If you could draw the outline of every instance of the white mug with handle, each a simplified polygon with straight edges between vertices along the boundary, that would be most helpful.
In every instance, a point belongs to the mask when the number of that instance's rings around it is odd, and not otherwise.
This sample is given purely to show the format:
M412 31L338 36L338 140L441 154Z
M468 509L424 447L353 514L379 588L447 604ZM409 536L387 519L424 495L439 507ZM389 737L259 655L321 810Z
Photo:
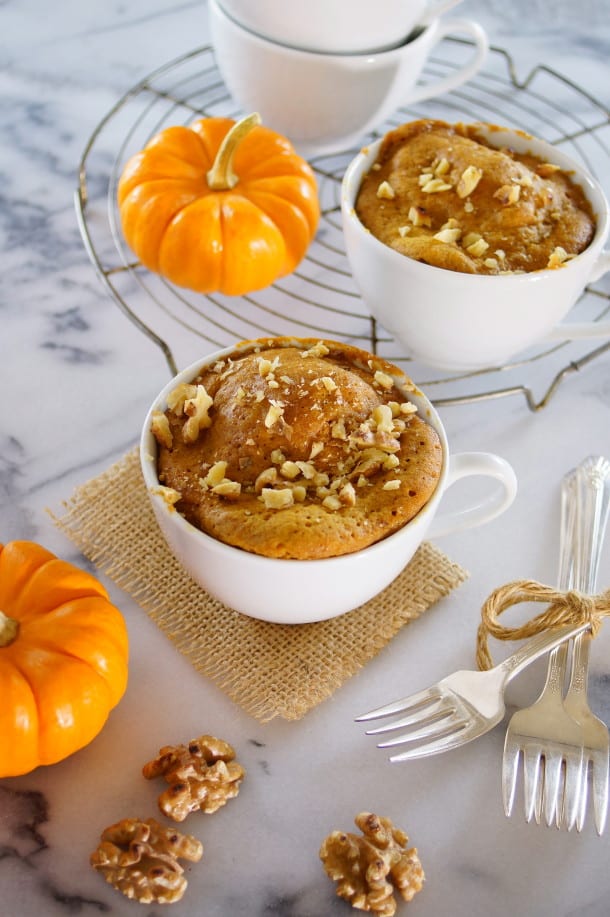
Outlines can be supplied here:
M360 144L367 133L382 124L399 106L416 102L450 91L472 78L482 66L488 50L487 35L478 23L464 19L436 19L412 40L392 50L371 54L346 55L321 53L299 50L270 41L249 31L229 17L217 0L210 0L210 22L212 41L219 70L234 100L244 112L258 111L265 125L288 137L301 155L307 157L340 151ZM418 80L433 49L447 36L457 34L471 39L474 46L470 57L463 66L442 78L418 86Z

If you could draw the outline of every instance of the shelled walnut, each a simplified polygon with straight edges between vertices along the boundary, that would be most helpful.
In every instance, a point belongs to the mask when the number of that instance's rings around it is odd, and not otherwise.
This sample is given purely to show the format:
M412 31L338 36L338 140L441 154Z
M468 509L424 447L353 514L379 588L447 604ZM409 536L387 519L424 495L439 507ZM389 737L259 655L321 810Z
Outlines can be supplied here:
M141 820L136 818L127 818L103 830L100 844L90 857L90 864L102 874L108 883L128 897L145 904L154 903L172 903L181 899L187 886L183 867L177 862L180 858L195 862L201 859L204 850L201 842L191 835L184 835L171 828L165 828L154 819Z
M165 746L160 749L158 757L144 765L142 773L148 780L163 776L170 787L159 796L158 802L160 810L175 821L183 821L189 813L198 810L211 814L238 794L245 771L235 760L235 751L227 742L209 735L203 735L185 745Z
M397 890L405 901L409 901L423 888L424 874L416 848L407 848L408 838L403 831L393 826L390 819L364 811L355 817L355 822L362 832L362 836L335 830L324 840L320 849L320 857L327 875L337 883L337 895L348 901L354 908L373 913L382 917L391 917L395 914L397 903L393 893Z

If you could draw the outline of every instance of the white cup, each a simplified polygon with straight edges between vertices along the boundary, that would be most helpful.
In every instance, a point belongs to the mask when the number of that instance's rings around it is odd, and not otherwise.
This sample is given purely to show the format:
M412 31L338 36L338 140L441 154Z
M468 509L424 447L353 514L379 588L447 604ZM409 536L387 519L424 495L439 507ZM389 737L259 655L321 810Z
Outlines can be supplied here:
M427 24L462 0L355 0L219 0L220 5L227 14L243 27L274 42L305 50L337 54L367 53L399 46L416 26Z
M361 143L363 135L383 123L400 105L417 102L453 89L471 78L481 68L488 49L487 37L481 26L468 20L436 20L411 41L395 49L374 54L348 55L326 54L297 50L261 37L238 24L223 11L217 0L210 0L209 10L212 41L219 70L231 95L244 112L258 111L268 127L286 136L304 157L334 152ZM462 34L474 40L473 55L464 66L449 75L427 84L415 85L433 48L448 34Z
M581 165L552 145L520 131L495 126L477 125L477 132L496 148L508 147L519 153L528 152L569 172L573 181L581 186L592 206L596 221L595 237L584 251L558 268L520 274L490 275L459 273L416 261L380 242L360 221L355 211L355 203L362 179L376 160L382 139L363 149L350 163L343 178L341 202L345 245L353 276L365 303L374 317L403 344L413 358L432 367L455 371L467 371L502 365L527 348L544 340L610 337L610 322L562 322L588 283L596 280L610 269L610 251L604 249L610 230L609 205L600 186Z
M316 560L295 560L264 557L221 542L197 529L170 506L158 491L159 485L156 468L157 443L150 429L153 411L165 411L169 394L180 382L190 382L203 367L254 348L258 342L244 342L205 357L182 371L169 382L155 399L143 423L140 444L141 469L156 519L171 551L193 579L209 593L228 606L251 617L282 624L308 623L335 617L361 605L383 590L401 572L425 538L432 538L480 525L503 513L514 500L517 484L513 469L504 459L487 452L463 452L450 457L446 434L438 414L423 393L414 391L405 376L405 396L417 405L420 416L426 419L438 433L442 448L442 467L439 482L431 498L416 516L395 533L368 547L350 554ZM497 484L483 499L470 499L461 509L439 514L439 505L446 490L460 479L471 475L490 476Z

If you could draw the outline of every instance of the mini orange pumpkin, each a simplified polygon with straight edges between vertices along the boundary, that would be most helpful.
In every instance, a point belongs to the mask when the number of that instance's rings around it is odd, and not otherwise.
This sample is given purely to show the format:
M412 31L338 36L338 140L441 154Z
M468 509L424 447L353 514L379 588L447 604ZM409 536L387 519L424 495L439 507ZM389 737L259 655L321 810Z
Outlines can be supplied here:
M254 114L237 123L227 118L203 118L188 126L173 126L162 131L126 163L118 187L118 203L124 237L143 265L176 284L203 293L219 292L230 295L240 295L260 289L294 270L304 256L318 226L320 211L314 172L286 138L261 125L259 116Z
M128 641L125 623L118 609L110 603L107 591L93 576L62 560L41 546L28 541L14 541L0 547L0 777L26 774L39 765L55 763L88 744L101 730L111 710L124 694L127 683Z

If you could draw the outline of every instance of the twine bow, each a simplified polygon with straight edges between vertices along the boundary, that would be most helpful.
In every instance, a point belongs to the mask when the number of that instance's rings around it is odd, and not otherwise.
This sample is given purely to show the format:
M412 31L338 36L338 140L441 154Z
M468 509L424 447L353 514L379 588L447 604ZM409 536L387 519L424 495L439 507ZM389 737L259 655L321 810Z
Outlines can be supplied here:
M598 595L587 595L574 590L562 591L531 580L520 580L506 584L493 591L486 600L481 610L481 622L478 629L476 659L479 669L486 670L494 665L488 646L488 637L492 636L499 640L517 640L534 636L544 630L582 623L589 623L593 638L598 633L604 617L610 615L610 589ZM509 608L523 602L547 603L548 608L522 625L515 627L506 627L498 623L499 615Z

